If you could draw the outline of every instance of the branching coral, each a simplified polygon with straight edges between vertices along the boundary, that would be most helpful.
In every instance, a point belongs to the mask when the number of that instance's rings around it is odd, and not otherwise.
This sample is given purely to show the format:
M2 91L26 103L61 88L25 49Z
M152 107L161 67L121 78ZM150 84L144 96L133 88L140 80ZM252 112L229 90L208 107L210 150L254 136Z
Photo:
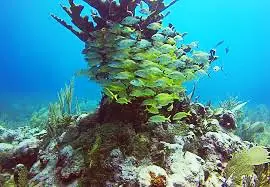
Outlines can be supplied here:
M91 15L93 22L89 20L89 16L82 16L81 14L85 6L80 5L76 5L73 0L69 0L70 7L62 6L62 8L71 18L73 24L81 31L77 31L73 27L60 18L54 15L52 15L53 18L69 30L74 34L81 40L85 42L90 38L94 39L91 34L94 31L100 30L102 28L106 28L110 27L112 23L118 23L128 16L135 16L135 10L139 3L143 3L147 4L149 14L146 19L140 21L140 22L136 27L139 29L144 30L151 33L152 31L146 28L149 23L161 21L164 16L161 13L176 2L179 0L173 0L169 5L165 6L163 0L152 1L150 0L133 0L135 1L127 0L120 0L118 4L117 1L109 0L102 1L92 0L82 0L98 12L93 11Z
M205 74L210 65L217 57L205 52L193 50L198 47L198 42L193 42L189 44L180 44L186 33L178 33L172 25L163 28L161 23L164 17L161 13L177 1L175 0L166 6L163 0L151 1L147 0L141 1L140 0L134 1L123 0L118 3L115 1L93 1L89 0L84 1L99 12L98 13L92 12L92 17L95 23L89 22L87 16L81 17L83 6L74 4L72 0L69 0L70 8L62 7L72 19L73 24L77 26L81 31L77 32L70 26L55 16L52 16L60 23L70 30L83 41L85 42L85 48L83 52L89 68L78 73L86 75L91 79L101 84L104 94L112 101L124 105L128 105L139 101L139 108L143 108L150 115L147 122L154 123L160 123L174 121L180 111L174 110L174 103L180 101L185 93L183 83L192 79L198 74ZM148 12L144 18L145 12L142 4L146 4ZM136 11L138 7L140 11Z

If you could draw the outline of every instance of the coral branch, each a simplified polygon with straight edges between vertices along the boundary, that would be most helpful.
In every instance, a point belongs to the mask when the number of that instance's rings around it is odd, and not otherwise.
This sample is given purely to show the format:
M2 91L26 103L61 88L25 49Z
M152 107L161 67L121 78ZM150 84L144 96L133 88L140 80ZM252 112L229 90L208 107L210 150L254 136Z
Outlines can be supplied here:
M81 31L86 32L84 33L92 32L94 29L93 23L88 21L88 16L81 17L81 13L84 8L82 5L75 5L73 2L73 0L69 0L70 2L70 8L68 8L64 6L62 6L63 10L72 18L72 23L78 27Z
M104 27L108 27L113 23L120 23L125 17L130 16L135 16L135 9L142 1L146 3L152 13L144 20L139 23L136 27L136 29L145 31L144 33L146 37L151 36L154 32L149 30L145 27L151 23L160 21L167 15L160 14L179 0L174 0L166 6L165 5L163 0L158 0L154 1L150 0L119 0L119 3L113 0L82 0L87 4L96 10L99 13L92 13L93 22L89 21L89 16L82 16L81 14L85 6L79 5L75 5L73 0L68 0L70 7L62 6L62 8L71 18L72 23L80 30L80 32L76 31L69 25L61 19L55 16L52 17L72 32L79 38L84 42L91 38L91 32L98 30ZM94 22L97 24L94 26Z
M110 5L109 1L93 0L82 0L86 3L97 10L99 14L102 18L106 18L108 17L109 7Z
M147 18L147 19L143 21L140 25L140 26L143 30L149 23L153 22L160 21L164 16L160 14L160 13L164 11L174 4L180 0L174 0L171 2L170 2L166 7L162 1L156 1L158 2L148 0L143 1L147 4L148 4L150 10L154 10Z
M77 31L70 25L69 25L63 20L56 16L52 14L51 16L58 22L69 30L74 34L81 40L83 41L87 41L87 38L89 37L85 36L85 34Z

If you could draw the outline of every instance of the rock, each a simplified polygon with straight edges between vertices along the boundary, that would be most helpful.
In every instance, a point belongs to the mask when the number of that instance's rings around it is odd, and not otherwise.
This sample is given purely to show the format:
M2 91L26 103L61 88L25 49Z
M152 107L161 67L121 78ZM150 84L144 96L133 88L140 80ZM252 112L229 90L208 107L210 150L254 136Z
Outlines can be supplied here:
M221 171L224 167L223 163L227 161L231 156L232 153L248 147L238 136L232 134L228 135L227 133L223 132L207 132L206 134L201 137L199 141L200 143L199 154L205 159L206 163L205 165L207 169L210 173L214 170L218 170Z
M209 176L204 184L206 187L222 187L223 185L223 181L224 179L220 177L218 173L214 172L212 172Z
M106 162L106 167L112 171L113 173L115 183L116 182L134 182L136 181L137 173L137 169L136 164L137 160L133 157L130 157L124 158L124 156L120 149L113 149L111 152L109 157Z
M65 132L64 131L60 137L59 136L59 141L64 144L75 140L79 135L79 130L77 126L71 125L72 126L68 126Z
M177 186L181 187L192 186L199 186L204 179L204 169L203 171L204 160L200 157L192 153L187 151L188 152L177 151L170 156L167 161L171 172L172 174L169 175L168 184L168 186Z
M82 114L81 115L77 117L76 122L76 123L80 123L80 122L85 119L90 115L86 113Z
M0 126L0 142L12 143L11 142L19 135L13 130L7 129L3 127Z
M30 181L30 183L36 184L40 184L42 186L51 186L55 185L56 181L55 170L58 159L57 153L54 148L56 144L55 140L51 140L49 144L46 148L45 150L39 152L38 159L36 163L34 163L30 170L30 176L32 177Z
M168 177L168 176L165 170L162 168L158 166L154 165L149 165L151 166L142 167L139 172L138 175L138 182L141 187L145 187L156 186L164 187L167 185Z
M38 139L43 139L47 134L47 130L44 129L39 132L34 134L33 136L37 138Z
M8 152L14 149L14 146L12 144L6 143L0 143L0 153L3 153Z

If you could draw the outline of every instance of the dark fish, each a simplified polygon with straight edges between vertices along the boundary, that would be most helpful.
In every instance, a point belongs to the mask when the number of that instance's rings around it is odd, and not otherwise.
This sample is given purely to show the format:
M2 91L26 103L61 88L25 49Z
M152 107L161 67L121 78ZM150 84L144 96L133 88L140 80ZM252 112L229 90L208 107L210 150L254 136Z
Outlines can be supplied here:
M210 63L211 63L219 58L217 57L219 56L215 56L216 54L216 50L215 49L211 49L209 53L210 53L209 58Z
M229 47L226 47L225 49L225 53L228 54L229 52Z
M168 27L172 29L173 30L175 30L175 28L172 23L169 23Z
M216 50L215 49L211 49L210 51L210 55L213 56L215 56L216 52Z
M214 48L216 48L225 42L224 41L223 39L222 41L218 42L215 46Z
M182 33L182 37L183 37L187 35L189 33L186 32Z

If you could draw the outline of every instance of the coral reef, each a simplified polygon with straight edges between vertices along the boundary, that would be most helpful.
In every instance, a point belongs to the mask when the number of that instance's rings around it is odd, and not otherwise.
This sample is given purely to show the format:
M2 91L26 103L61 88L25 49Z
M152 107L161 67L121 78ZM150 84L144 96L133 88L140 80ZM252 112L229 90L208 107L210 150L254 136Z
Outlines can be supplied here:
M70 16L78 31L56 16L51 16L72 32L85 43L84 54L89 68L78 73L84 75L100 84L103 90L103 96L96 111L87 113L81 113L80 104L74 102L73 91L73 81L58 93L58 100L49 106L48 110L33 115L31 122L31 127L20 128L12 131L0 126L0 182L7 185L30 186L140 186L148 187L199 186L230 186L251 183L253 177L255 185L269 184L269 155L267 148L256 146L253 142L244 141L232 132L238 128L240 118L236 115L248 103L244 102L238 102L234 99L224 103L217 109L192 100L192 95L187 95L183 83L192 80L198 76L207 75L207 71L213 61L217 59L216 52L213 48L209 53L197 50L198 45L197 41L186 45L182 41L186 33L178 33L171 23L168 27L162 27L162 20L167 14L161 13L177 1L175 0L165 6L164 0L138 0L132 1L122 0L118 2L109 0L102 1L90 0L83 1L96 10L91 13L92 21L86 16L81 15L84 6L75 4L73 0L69 0L69 7L62 6L63 10Z

